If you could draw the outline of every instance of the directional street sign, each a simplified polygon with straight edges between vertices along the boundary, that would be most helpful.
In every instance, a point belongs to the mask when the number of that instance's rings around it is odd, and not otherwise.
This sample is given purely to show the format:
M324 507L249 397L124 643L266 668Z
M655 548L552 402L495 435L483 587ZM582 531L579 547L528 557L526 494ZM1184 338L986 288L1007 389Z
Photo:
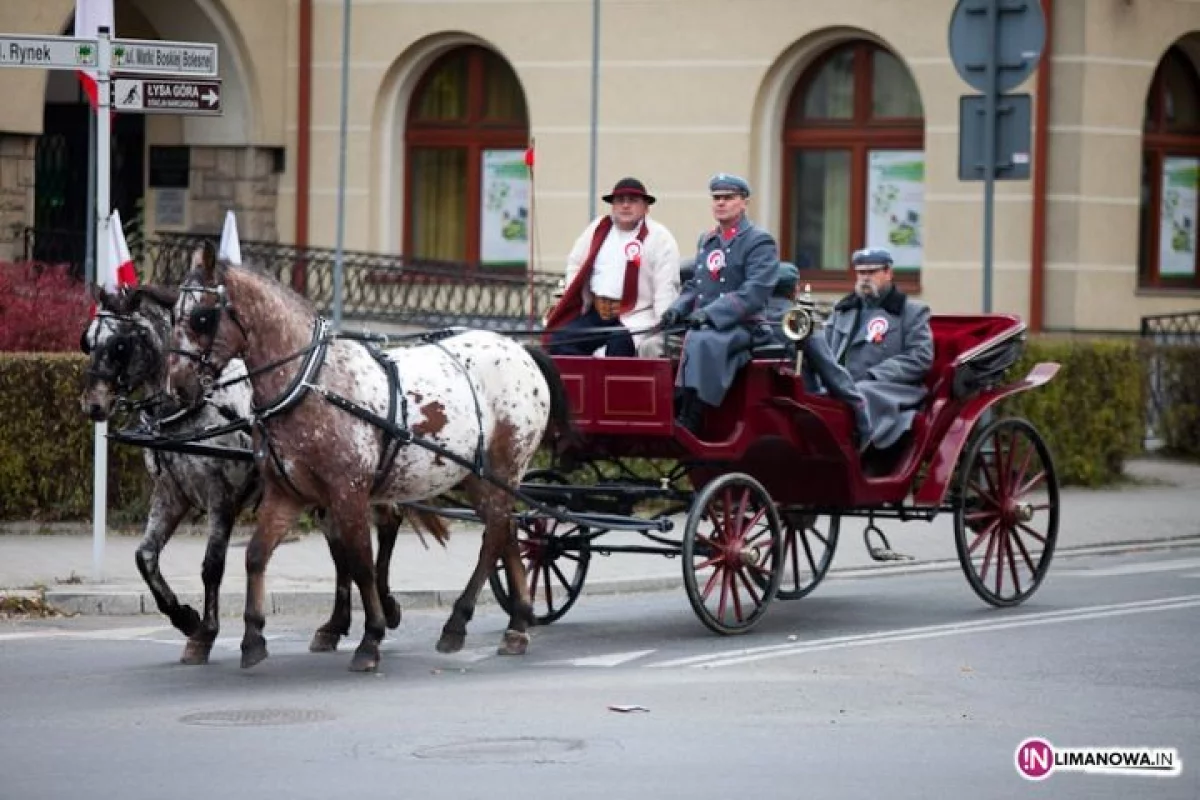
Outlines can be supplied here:
M119 112L144 113L166 113L196 115L218 115L222 113L220 80L162 79L117 77L113 81L112 107Z
M43 36L37 37L0 34L0 67L16 67L54 69L68 69L95 68L97 64L97 40L62 36Z
M998 97L996 106L994 180L1027 180L1030 176L1031 122L1031 94L1009 94ZM984 180L986 173L986 155L984 151L985 99L983 95L965 95L960 97L960 111L959 180L968 181Z
M120 73L136 73L169 75L173 77L218 77L218 45L210 43L175 42L152 40L112 39L113 71Z

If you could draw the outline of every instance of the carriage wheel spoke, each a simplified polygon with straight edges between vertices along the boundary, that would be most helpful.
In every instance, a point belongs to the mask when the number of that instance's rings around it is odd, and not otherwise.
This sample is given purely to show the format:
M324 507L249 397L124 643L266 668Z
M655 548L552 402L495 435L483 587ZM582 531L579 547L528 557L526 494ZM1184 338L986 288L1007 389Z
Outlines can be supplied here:
M543 586L547 609L549 613L553 613L554 608L553 597L553 589L550 578L550 562L545 562L542 567L544 579L544 586Z
M1043 545L1046 545L1046 538L1032 529L1024 523L1018 522L1016 526L1032 537Z
M1002 597L1002 591L1005 562L1007 535L1007 528L1002 528L997 534L997 553L995 579L995 593L997 597Z
M1015 553L1013 548L1012 539L1016 534L1010 530L1006 530L1006 546L1010 570L1010 574L1013 586L1014 596L1019 596L1021 592L1021 588L1017 570Z
M1020 487L1024 486L1025 479L1029 472L1030 465L1035 452L1033 447L1026 445L1024 449L1024 458L1019 469L1014 474L1014 478L1013 485ZM1014 492L1014 500L1025 492L1021 488L1017 488Z
M811 532L816 538L820 540L826 549L828 549L829 543L827 537L821 534L821 532L813 525L806 528L801 528L800 530L805 533Z
M736 576L745 588L748 595L753 602L755 608L759 607L762 603L761 598L756 591L751 580L743 571L739 569L736 574Z
M989 529L988 543L981 567L980 578L981 582L986 582L988 571L996 543L995 529L996 525Z
M561 586L569 590L570 582L565 575L560 569L557 564L552 562L550 566L559 580Z
M968 554L973 554L977 547L985 538L989 536L999 523L998 518L983 530L977 533L975 539L973 539L968 549Z
M744 617L741 600L741 593L739 588L737 579L740 575L740 571L731 569L729 572L729 584L733 605L735 618L739 623L744 621Z
M989 505L995 508L1001 505L996 499L995 495L989 490L985 490L977 482L973 480L969 482L969 489L973 490L978 498L984 501Z
M1021 486L1014 497L1020 497L1025 495L1032 491L1046 479L1046 472L1043 470L1036 475L1026 483Z
M803 544L809 566L813 575L817 574L818 570L814 556L805 531L801 530L799 535ZM797 569L797 580L799 580L799 573Z
M729 570L722 565L721 572L722 576L721 587L718 609L718 620L724 620L726 613L729 592L731 583Z
M1036 570L1028 551L1023 541L1017 531L1013 530L1011 535L1016 543L1032 576L1036 574Z
M723 568L720 563L716 563L714 570L707 580L704 588L701 593L704 600L707 601L712 592L719 577L721 576Z

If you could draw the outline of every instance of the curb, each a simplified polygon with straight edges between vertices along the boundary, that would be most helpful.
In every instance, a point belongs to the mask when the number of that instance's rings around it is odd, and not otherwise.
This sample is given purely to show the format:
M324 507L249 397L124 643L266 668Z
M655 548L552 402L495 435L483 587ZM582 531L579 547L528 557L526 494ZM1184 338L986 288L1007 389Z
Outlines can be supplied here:
M159 615L153 596L145 587L69 587L47 588L42 596L45 603L67 614L76 615ZM278 615L324 614L332 608L333 587L331 582L300 584L268 591L267 613ZM1057 548L1055 558L1167 550L1200 546L1200 534L1149 540L1135 540ZM895 576L960 569L959 561L953 559L909 563L895 562L832 569L828 576L843 579ZM585 584L581 596L601 596L683 589L682 574L674 575L598 581ZM461 590L430 589L392 592L403 609L425 610L451 607ZM244 587L222 589L219 600L222 618L241 616L244 601ZM197 590L177 591L179 601L199 609L203 604L203 594ZM496 601L489 588L480 592L478 606L495 606ZM352 608L361 613L361 604L357 592L351 592ZM28 591L0 589L0 596L22 594Z

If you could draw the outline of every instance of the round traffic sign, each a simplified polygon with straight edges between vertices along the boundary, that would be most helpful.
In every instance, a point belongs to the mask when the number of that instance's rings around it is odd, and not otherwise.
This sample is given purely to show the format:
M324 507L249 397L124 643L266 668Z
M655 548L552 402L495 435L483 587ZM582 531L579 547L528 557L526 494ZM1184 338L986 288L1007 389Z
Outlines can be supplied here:
M958 73L972 88L987 92L987 69L989 57L995 58L996 64L994 90L1001 93L1011 91L1029 77L1036 68L1045 46L1046 30L1044 13L1039 0L958 0L949 27L949 45L951 58Z

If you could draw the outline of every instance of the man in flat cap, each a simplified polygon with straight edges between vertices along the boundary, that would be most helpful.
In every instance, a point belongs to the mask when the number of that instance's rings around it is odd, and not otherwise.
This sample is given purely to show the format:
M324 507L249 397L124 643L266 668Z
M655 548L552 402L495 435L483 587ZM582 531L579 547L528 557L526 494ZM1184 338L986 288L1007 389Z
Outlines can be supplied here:
M935 357L929 306L905 295L894 283L892 255L881 247L857 250L851 257L856 276L855 290L837 303L823 331L834 355L845 367L866 399L872 426L871 445L878 451L901 451L917 410L926 396L924 381Z
M690 329L684 340L677 380L680 396L677 424L698 435L706 408L719 406L741 367L750 360L756 326L763 321L763 311L775 285L780 261L774 237L748 220L745 209L751 192L748 183L738 176L721 173L710 179L709 188L716 227L699 237L694 277L662 318L665 328L686 322Z
M656 200L638 178L622 178L603 199L613 210L590 223L575 244L568 257L564 293L546 319L546 330L550 332L548 351L556 355L590 355L602 348L608 357L658 356L663 346L662 337L648 334L679 294L679 248L669 229L648 217L648 209Z

